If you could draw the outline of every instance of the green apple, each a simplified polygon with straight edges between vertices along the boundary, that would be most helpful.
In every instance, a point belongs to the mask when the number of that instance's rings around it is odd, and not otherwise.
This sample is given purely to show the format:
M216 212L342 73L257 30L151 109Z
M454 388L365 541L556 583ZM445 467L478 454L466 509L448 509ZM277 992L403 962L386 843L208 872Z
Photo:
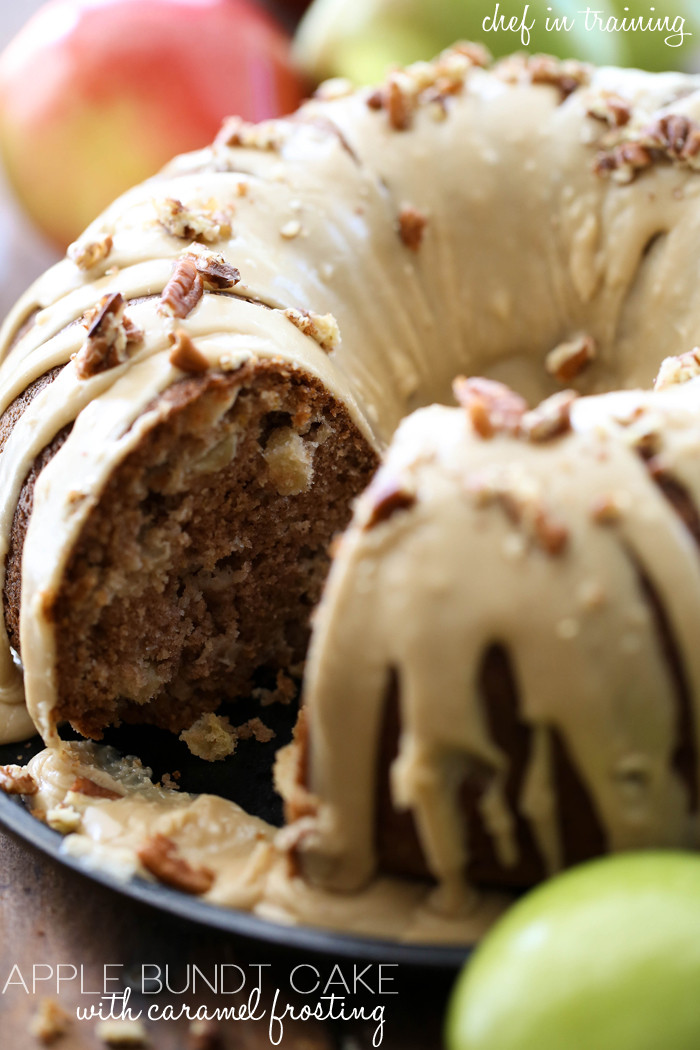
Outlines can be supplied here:
M700 51L700 4L694 0L610 0L614 15L619 20L626 19L627 23L641 26L632 30L620 30L617 34L622 52L621 64L655 71L687 69L691 66L694 58ZM654 29L658 22L663 26L667 19L667 28ZM591 9L597 8L597 3L590 2ZM594 31L597 36L603 35L599 29ZM581 4L584 10L587 5Z
M586 6L578 0L531 0L527 4L516 0L415 0L315 0L302 20L295 43L295 55L303 69L316 79L332 76L345 76L358 83L369 83L381 78L389 66L430 58L459 38L483 42L494 55L501 55L522 49L610 64L617 63L621 55L620 34L588 32L579 11ZM596 0L593 6L606 21L614 13L609 0ZM563 28L563 18L567 19L568 30Z
M700 856L678 852L648 852L610 857L581 866L549 881L514 905L487 936L458 979L449 1006L446 1031L447 1050L697 1050L700 1046Z

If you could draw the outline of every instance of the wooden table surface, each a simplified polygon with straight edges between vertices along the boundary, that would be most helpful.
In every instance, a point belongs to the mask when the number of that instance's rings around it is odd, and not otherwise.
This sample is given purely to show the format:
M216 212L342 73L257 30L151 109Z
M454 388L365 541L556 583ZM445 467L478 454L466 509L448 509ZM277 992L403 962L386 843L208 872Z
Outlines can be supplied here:
M297 966L297 986L303 978L338 979L332 968L338 963L346 980L351 980L353 961L299 954L240 939L174 918L130 900L62 866L0 828L0 1049L33 1050L41 1045L29 1032L29 1025L42 999L55 999L72 1016L68 1032L53 1044L58 1050L105 1050L96 1033L96 1021L75 1019L76 1008L101 1002L103 974L121 976L106 989L120 994L130 982L135 991L128 1005L135 1010L171 1003L178 1012L183 1007L240 1005L257 983L257 975L263 972L261 1011L265 1019L222 1021L211 1044L197 1044L187 1019L146 1021L150 1046L159 1050L198 1050L199 1045L218 1050L260 1050L272 1046L269 1025L275 991L279 989L277 1014L282 1004L318 1003L318 996L299 997L290 990L290 976ZM373 1021L285 1021L280 1045L291 1050L367 1050L373 1046L378 1018L385 1017L381 1046L391 1050L441 1050L440 1028L451 975L413 971L403 966L384 973L395 981L384 985L397 991L393 996L369 994L346 999L348 1006L363 1007L365 1019L381 1005ZM201 981L194 995L183 991L196 965L212 984L217 974L239 975L228 963L238 965L248 977L246 992L236 996L203 994ZM174 994L140 997L142 964L150 976L169 968ZM378 977L376 963L364 977L375 987ZM83 992L72 968L82 973ZM65 978L56 995L56 975ZM39 980L32 994L33 969Z

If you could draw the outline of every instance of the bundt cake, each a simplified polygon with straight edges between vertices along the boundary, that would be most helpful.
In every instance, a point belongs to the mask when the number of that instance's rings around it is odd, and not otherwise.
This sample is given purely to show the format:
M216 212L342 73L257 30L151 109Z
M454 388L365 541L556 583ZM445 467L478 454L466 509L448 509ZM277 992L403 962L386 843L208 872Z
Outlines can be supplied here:
M466 871L474 881L524 886L565 863L608 849L698 843L697 743L700 664L694 635L700 622L698 362L691 350L700 333L700 77L601 69L539 57L490 62L482 49L463 44L435 60L392 73L376 91L331 81L292 117L253 126L231 118L212 148L177 159L160 175L117 200L21 302L4 325L0 378L3 589L0 689L8 739L24 732L20 702L51 747L64 721L93 739L117 721L152 722L180 732L224 701L276 683L304 659L310 618L327 572L329 546L401 423L386 461L359 502L316 615L302 723L279 768L298 861L308 877L327 886L356 889L378 869L434 877L450 895ZM657 392L624 392L650 385L662 359L679 356L663 368ZM420 407L449 400L458 375L458 408Z

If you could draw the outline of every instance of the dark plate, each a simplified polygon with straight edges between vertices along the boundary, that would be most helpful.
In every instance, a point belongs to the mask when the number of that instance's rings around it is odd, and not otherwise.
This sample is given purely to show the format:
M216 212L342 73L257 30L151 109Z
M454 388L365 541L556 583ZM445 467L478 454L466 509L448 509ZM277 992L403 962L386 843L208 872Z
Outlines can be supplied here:
M453 969L461 965L469 952L468 947L397 943L362 937L353 937L319 929L271 922L245 912L212 905L159 884L136 878L123 882L104 872L87 869L80 861L61 852L62 836L31 816L19 797L0 794L0 821L22 838L60 863L115 891L169 913L233 934L300 951L378 962L390 962L422 968ZM261 714L265 723L273 727L277 734L276 740L266 745L251 741L240 741L236 754L225 762L209 763L195 758L175 736L149 727L121 727L104 738L123 754L137 754L158 779L166 772L181 771L180 786L187 791L214 793L233 800L249 811L275 824L281 824L281 804L272 787L271 768L275 750L291 737L293 710L275 705L261 712L258 704L237 703L230 714L235 725L255 714ZM43 746L38 737L28 746L15 744L0 747L0 764L25 762Z

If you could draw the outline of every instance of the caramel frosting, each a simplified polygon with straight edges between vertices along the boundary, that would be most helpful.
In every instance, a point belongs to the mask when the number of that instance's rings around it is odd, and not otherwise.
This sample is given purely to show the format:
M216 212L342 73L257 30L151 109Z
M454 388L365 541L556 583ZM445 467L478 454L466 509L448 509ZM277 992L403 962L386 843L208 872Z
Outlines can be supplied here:
M434 406L418 411L401 424L377 477L358 502L353 522L341 541L318 613L304 685L310 740L309 790L316 798L316 814L308 819L298 846L306 874L325 885L348 891L364 885L376 870L376 780L389 675L397 676L400 711L400 747L389 774L394 807L412 812L429 868L450 901L462 884L470 849L458 788L471 762L478 761L490 770L489 786L479 804L499 862L508 868L519 861L512 811L503 793L512 758L496 745L489 730L478 678L483 656L494 643L507 650L519 689L519 716L534 734L518 807L529 823L549 874L562 867L562 840L553 770L552 732L559 732L592 800L611 850L667 846L700 847L700 821L690 781L676 766L682 682L690 710L691 751L700 754L700 656L695 638L700 620L700 534L693 533L686 509L700 503L700 434L696 420L700 380L694 379L653 392L621 392L569 400L565 426L547 410L562 400L560 394L517 422L484 436L467 410ZM675 647L672 665L659 631L659 615L665 616ZM684 510L666 495L662 479L672 479L685 499ZM558 426L538 430L549 417Z
M194 796L153 782L150 770L137 759L120 756L112 749L85 742L41 751L25 768L36 784L36 792L27 798L35 815L63 834L62 853L80 861L85 868L105 872L121 882L134 877L159 882L153 868L144 865L143 843L166 840L177 861L195 871L210 872L210 886L198 897L210 904L247 910L265 919L291 925L313 925L350 934L417 943L471 943L482 936L509 903L507 895L487 894L467 913L446 919L430 908L429 891L424 883L386 878L377 879L363 893L350 897L312 886L290 868L284 833L242 810L234 803L213 795Z

